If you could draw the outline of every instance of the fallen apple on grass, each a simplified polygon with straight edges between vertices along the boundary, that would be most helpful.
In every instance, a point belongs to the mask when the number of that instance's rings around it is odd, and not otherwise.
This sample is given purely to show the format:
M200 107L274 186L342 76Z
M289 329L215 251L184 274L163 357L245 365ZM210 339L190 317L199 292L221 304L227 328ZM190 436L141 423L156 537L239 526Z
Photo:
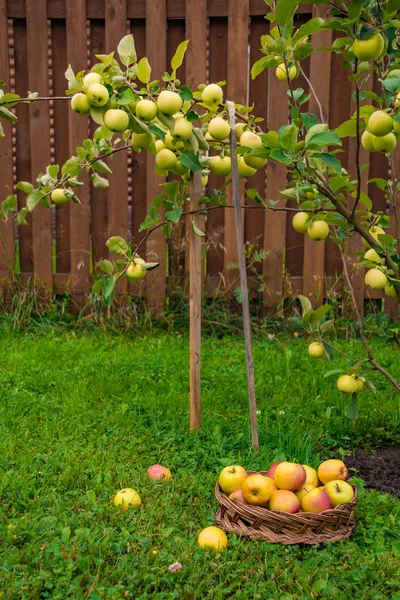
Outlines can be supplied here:
M151 466L150 466L147 471L150 478L153 479L157 479L161 481L163 478L168 479L172 477L171 473L169 469L159 464L155 464Z
M209 526L201 531L198 537L198 543L201 548L208 548L213 549L218 551L222 551L226 548L228 544L228 540L225 532L221 529L215 526Z
M130 507L134 508L138 508L141 504L141 499L138 493L134 489L130 488L125 488L116 493L114 500L114 506L119 508L124 511L128 511Z

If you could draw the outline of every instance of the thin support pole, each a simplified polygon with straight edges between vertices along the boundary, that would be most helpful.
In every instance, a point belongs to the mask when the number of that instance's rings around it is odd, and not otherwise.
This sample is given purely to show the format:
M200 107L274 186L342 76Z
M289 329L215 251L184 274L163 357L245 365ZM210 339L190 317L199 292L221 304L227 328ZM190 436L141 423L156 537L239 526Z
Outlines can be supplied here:
M235 104L229 100L227 104L231 131L230 136L230 149L232 168L232 185L234 209L236 238L237 244L241 291L242 293L242 307L246 357L250 418L252 445L255 452L259 450L257 415L254 373L254 366L252 350L251 331L247 276L243 237L242 210L240 198L240 188L237 157L235 153L236 149L235 112Z
M202 283L201 279L202 253L201 238L194 231L193 225L199 228L201 217L197 214L193 214L188 237L189 238L190 300L189 304L190 314L190 425L191 429L197 429L200 427L201 415L201 400L200 396L201 390L201 311ZM196 210L202 194L201 172L192 173L190 188L190 210Z

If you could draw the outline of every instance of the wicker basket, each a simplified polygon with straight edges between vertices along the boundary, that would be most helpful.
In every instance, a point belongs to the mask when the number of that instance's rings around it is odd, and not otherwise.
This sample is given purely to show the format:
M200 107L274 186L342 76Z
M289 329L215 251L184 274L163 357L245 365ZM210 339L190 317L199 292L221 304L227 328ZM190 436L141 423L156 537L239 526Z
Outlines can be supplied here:
M324 511L318 514L304 512L295 514L269 510L258 506L246 505L233 501L223 492L217 482L215 490L215 495L220 507L215 516L216 522L223 530L234 533L240 536L247 536L253 539L260 539L270 543L295 544L316 544L330 541L331 542L345 539L351 536L356 524L353 517L358 495L357 488L353 485L354 497L351 502L338 505L333 509Z

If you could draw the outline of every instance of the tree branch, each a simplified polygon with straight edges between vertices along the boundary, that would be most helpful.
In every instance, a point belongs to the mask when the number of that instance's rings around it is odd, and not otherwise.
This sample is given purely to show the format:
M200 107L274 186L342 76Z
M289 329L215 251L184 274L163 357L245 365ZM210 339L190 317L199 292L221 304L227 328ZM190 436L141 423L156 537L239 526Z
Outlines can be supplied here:
M314 87L313 87L311 82L300 65L300 70L310 89L318 106L320 114L321 123L323 124L325 123L323 111L322 106L315 91Z
M400 390L400 385L392 375L374 360L370 346L364 332L362 318L357 303L354 291L349 273L343 248L341 244L338 243L343 265L344 273L347 282L358 324L360 333L361 340L365 348L369 362L373 367L375 369L381 372L391 383L399 392Z

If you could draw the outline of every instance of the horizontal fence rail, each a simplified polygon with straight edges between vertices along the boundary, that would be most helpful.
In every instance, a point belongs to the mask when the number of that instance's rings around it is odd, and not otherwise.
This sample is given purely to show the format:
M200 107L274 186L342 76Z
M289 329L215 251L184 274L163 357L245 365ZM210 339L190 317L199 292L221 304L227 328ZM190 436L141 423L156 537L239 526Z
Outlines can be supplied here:
M65 71L70 62L75 71L88 68L96 60L94 55L115 50L119 40L129 32L134 34L138 57L148 56L155 78L161 78L180 42L190 38L189 49L178 77L190 85L226 80L225 94L235 101L254 105L254 113L263 118L267 128L277 129L288 120L287 86L277 80L273 71L265 71L254 81L250 79L249 68L260 56L260 37L268 32L267 6L263 0L86 0L0 0L0 78L7 82L7 90L21 94L35 90L42 96L63 96L66 88ZM154 173L154 157L141 153L128 156L120 152L109 162L113 172L108 190L102 191L86 185L78 190L82 206L71 204L51 209L39 208L29 217L29 226L16 229L12 220L0 224L0 285L4 288L15 275L25 281L35 275L58 294L71 293L76 302L82 304L89 293L96 263L108 253L104 242L111 235L120 235L136 245L145 235L138 232L148 206L157 194L163 179ZM265 261L254 266L266 284L261 298L268 312L276 312L287 298L303 293L320 303L328 295L339 294L343 286L340 255L334 242L313 242L292 229L290 213L264 211L246 197L245 223L244 238L266 253ZM16 109L19 120L16 126L5 125L6 138L0 141L0 199L4 199L12 189L18 196L21 209L23 199L15 187L17 180L31 181L50 163L61 164L75 151L75 147L97 127L87 119L71 112L68 102L21 104ZM155 313L164 310L166 299L174 287L184 286L189 269L185 240L185 223L179 226L167 243L159 230L147 240L145 251L148 260L160 262L160 267L149 274L142 284L123 284L118 291L132 295L144 294ZM305 76L295 82L307 91L309 79L319 98L324 117L334 129L355 111L351 87L339 56L320 50L302 63ZM237 262L233 210L219 207L205 218L205 290L209 295L219 289L226 294L238 287L238 272L231 265ZM287 178L286 167L269 159L265 169L258 172L245 184L268 199L278 200ZM372 177L390 178L388 162L385 157L373 153L369 167L363 171L364 189L373 201L374 209L390 213L392 209L376 185L366 183ZM380 299L383 293L366 291L361 271L353 271L353 277L358 305L363 310L365 298ZM296 26L313 17L326 15L327 6L302 4L296 18ZM314 46L330 46L337 34L329 30L315 35ZM353 254L360 248L357 239L351 239L347 249L350 266L359 260ZM350 168L355 154L354 137L344 141ZM257 275L250 279L253 296L261 295ZM218 187L222 180L210 173L208 191ZM320 114L313 96L303 110ZM392 313L394 301L385 299L385 311ZM362 149L362 162L367 162L367 156ZM374 80L369 83L374 90L378 82ZM395 165L400 173L398 153Z

